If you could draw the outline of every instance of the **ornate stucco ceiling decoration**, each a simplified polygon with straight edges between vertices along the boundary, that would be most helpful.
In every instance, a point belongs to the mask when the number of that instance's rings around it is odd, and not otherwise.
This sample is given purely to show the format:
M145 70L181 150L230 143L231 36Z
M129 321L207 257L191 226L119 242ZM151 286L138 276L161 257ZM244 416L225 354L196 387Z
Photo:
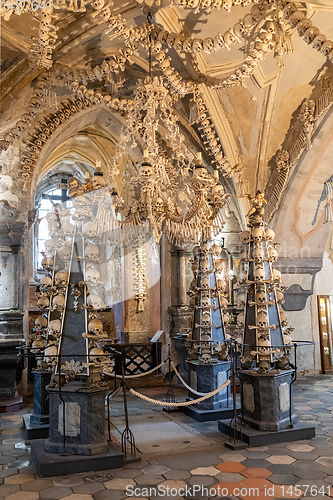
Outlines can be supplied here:
M206 152L205 159L220 168L220 174L230 179L230 190L234 189L233 180L239 182L239 174L244 170L243 180L247 181L252 195L257 187L263 188L269 176L268 163L285 138L292 114L304 99L310 97L315 82L333 57L329 39L333 37L331 5L324 0L299 3L280 1L284 34L292 34L294 53L284 55L284 68L279 67L273 54L276 49L273 21L275 3L268 0L237 2L212 0L188 0L172 4L166 0L159 5L116 0L112 6L105 6L102 0L87 1L57 0L56 18L42 19L40 14L22 13L3 21L3 71L1 77L4 110L1 131L3 168L22 180L16 184L21 187L39 173L32 167L42 168L41 157L45 158L65 140L62 130L85 115L96 121L101 109L106 109L121 122L125 117L134 83L147 72L147 41L150 28L153 42L154 72L164 77L171 92L178 100L179 119L189 139ZM47 24L52 44L50 69L36 68L36 61L27 58L37 48L32 46L31 36L42 41ZM59 109L48 109L45 88L57 95ZM153 26L149 27L145 16L151 6L154 17ZM47 133L42 145L36 142L44 138L43 127ZM116 139L111 127L108 134ZM15 163L15 158L20 158L20 164Z

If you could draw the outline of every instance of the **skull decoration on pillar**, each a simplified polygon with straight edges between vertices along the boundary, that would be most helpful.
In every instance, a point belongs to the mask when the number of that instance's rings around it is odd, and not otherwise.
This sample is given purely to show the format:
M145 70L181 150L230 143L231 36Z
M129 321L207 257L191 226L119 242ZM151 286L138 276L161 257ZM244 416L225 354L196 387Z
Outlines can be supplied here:
M281 273L272 267L278 256L274 239L274 231L270 229L265 230L263 218L264 210L263 206L266 202L263 193L259 192L252 200L252 207L248 215L249 219L249 230L242 233L241 238L243 246L243 260L248 263L247 277L245 281L247 289L247 298L244 322L244 347L242 361L243 367L247 368L253 365L257 370L258 374L266 374L279 368L282 358L284 367L289 364L285 362L291 352L285 345L285 338L284 331L288 324L286 316L280 307L283 302L283 296L281 284Z

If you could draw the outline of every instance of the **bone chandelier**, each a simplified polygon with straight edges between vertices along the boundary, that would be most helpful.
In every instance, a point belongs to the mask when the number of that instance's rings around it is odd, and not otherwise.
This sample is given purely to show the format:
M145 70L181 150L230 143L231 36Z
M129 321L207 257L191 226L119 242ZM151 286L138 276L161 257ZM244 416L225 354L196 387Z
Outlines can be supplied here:
M196 166L194 156L185 143L185 138L180 132L173 104L178 98L178 94L171 94L165 85L163 77L151 76L151 61L149 56L149 76L143 81L139 80L134 92L134 98L126 116L127 124L117 148L117 152L113 160L113 171L117 171L121 162L126 158L127 164L123 177L123 191L128 198L121 208L125 211L125 224L147 224L158 242L165 233L171 243L182 246L192 241L198 241L203 231L209 226L217 233L224 227L220 211L228 196L218 182L219 176L217 169L212 177L201 163L201 153L198 153L198 160ZM137 146L141 147L145 143L144 160L137 170L130 158L130 154Z

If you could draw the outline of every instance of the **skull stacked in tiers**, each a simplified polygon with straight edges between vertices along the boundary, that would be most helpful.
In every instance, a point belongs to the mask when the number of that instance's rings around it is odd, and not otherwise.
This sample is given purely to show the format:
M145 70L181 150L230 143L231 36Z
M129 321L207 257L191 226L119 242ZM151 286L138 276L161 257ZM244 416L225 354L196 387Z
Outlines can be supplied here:
M274 241L275 234L273 230L266 229L263 220L263 209L262 205L264 201L262 193L257 193L256 198L252 200L253 207L249 214L249 230L242 233L241 238L243 249L241 256L244 268L243 274L240 281L246 288L246 294L245 314L241 313L238 318L238 324L244 327L244 350L242 360L242 368L258 368L258 374L266 374L273 370L286 369L289 365L291 339L289 334L293 329L288 327L288 320L282 308L284 300L281 282L281 273L273 267L278 256L277 245Z
M194 247L194 258L192 264L192 269L194 277L191 283L189 293L190 297L190 304L193 308L192 339L188 342L189 352L192 359L198 359L205 363L209 363L227 359L227 349L224 341L231 337L225 331L223 318L228 302L225 292L226 287L225 262L221 254L221 247L208 241L203 241L200 246Z
M55 211L47 214L46 218L49 224L50 239L45 242L42 263L45 274L37 290L38 304L42 314L36 319L34 332L33 349L44 349L44 357L39 360L40 367L53 371L58 371L58 360L60 354L62 371L68 378L77 375L110 374L113 370L113 361L104 354L102 341L108 337L104 330L103 323L97 318L98 312L108 308L106 291L101 269L103 258L102 236L98 217L100 205L109 194L108 188L97 189L93 182L82 185L75 179L70 184L76 188L69 193L73 200L73 209L65 210L56 205ZM100 178L98 188L103 187L102 178ZM95 378L89 377L88 384Z

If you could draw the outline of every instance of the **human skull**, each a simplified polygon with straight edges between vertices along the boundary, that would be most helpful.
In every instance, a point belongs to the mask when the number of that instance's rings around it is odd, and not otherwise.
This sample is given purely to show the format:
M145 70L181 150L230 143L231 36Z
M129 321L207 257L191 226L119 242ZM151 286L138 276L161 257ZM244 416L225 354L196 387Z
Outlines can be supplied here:
M57 320L53 320L49 322L48 326L48 330L49 334L53 335L57 337L60 334L61 330L61 322L58 318Z
M221 201L223 194L224 196L224 191L223 187L219 184L218 184L214 186L213 186L211 191L213 196L213 201L216 203L220 201Z
M146 162L143 162L139 168L139 172L140 176L144 179L150 179L153 174L153 169L150 163Z
M226 285L226 283L224 279L218 278L216 281L216 286L218 290L222 290L225 289Z
M265 280L265 273L263 268L259 267L254 269L254 278L256 282L261 282Z
M43 316L38 316L35 321L35 328L37 329L41 329L46 328L48 323L47 318L46 318Z
M221 247L219 245L215 244L213 244L211 248L211 253L212 253L214 257L218 257L219 256L221 251Z
M100 274L98 270L93 268L90 268L86 271L85 276L85 280L89 283L97 284L100 280Z
M93 237L96 233L97 232L97 228L95 223L91 221L88 221L83 224L82 230L83 234L89 237Z
M297 31L300 36L302 36L305 34L306 30L310 28L312 26L312 22L311 20L307 18L303 18L297 25Z
M41 262L42 268L46 270L50 268L51 267L53 263L53 259L49 257L44 257L46 258L43 258Z
M260 328L266 328L268 325L267 315L263 313L259 313L258 315L257 313L257 326Z
M42 310L44 310L48 308L49 306L49 298L45 296L42 296L42 297L38 299L37 304L38 308Z
M52 256L55 254L56 248L56 242L53 240L46 240L44 243L45 252L50 256Z
M243 327L244 326L245 318L244 313L242 312L237 315L237 324L239 327Z
M44 359L47 364L51 365L55 363L58 351L57 352L57 347L54 345L50 346L48 346L44 351Z
M60 270L62 271L58 271L55 275L55 281L56 285L63 286L67 285L69 277L69 273L65 270Z
M95 294L90 294L88 297L88 305L92 306L94 310L102 309L104 306L102 298L99 295Z
M209 314L205 313L202 316L201 321L201 325L206 328L210 328L211 326L211 319Z
M66 223L62 224L62 229L63 233L67 236L73 237L75 228L74 225L68 222L64 222Z
M280 319L282 327L284 327L288 326L288 319L285 313L282 309L279 309L280 317Z
M45 217L48 223L53 223L58 221L57 216L55 212L48 212Z
M326 56L327 56L332 52L333 48L333 41L329 40L326 40L321 47L321 51L325 57Z
M258 247L253 249L253 258L256 264L261 264L263 261L264 253L262 248Z
M317 51L321 51L321 48L323 44L327 39L327 37L326 36L322 34L318 34L314 39L312 43L312 47L316 49Z
M264 347L268 348L272 346L271 345L270 340L263 338L259 338L258 342L258 346L260 347Z
M266 229L265 232L265 237L266 241L273 241L275 237L275 232L271 229Z
M203 297L201 300L201 306L205 308L208 308L210 305L210 299L207 297Z
M105 178L101 175L97 175L95 174L92 179L91 182L91 184L94 190L97 190L106 186L106 182Z
M214 49L214 40L211 38L209 37L203 40L203 49L206 53L210 54Z
M158 197L157 197L154 203L154 208L156 213L160 214L164 212L164 203L162 198Z
M271 33L267 31L261 31L259 34L259 38L262 42L267 43L271 43L273 37L272 33Z
M209 277L204 277L206 276L202 277L202 287L203 289L207 289L208 290L210 288Z
M255 242L259 242L262 241L263 236L263 232L261 227L254 227L252 231L252 236Z
M202 259L201 264L201 270L205 273L209 272L210 270L210 264L209 259Z
M225 263L224 259L220 259L216 261L215 260L214 266L216 271L221 272L223 271L224 267L224 263Z
M195 279L193 279L190 284L190 289L195 290L197 286L197 280Z
M240 239L243 244L248 243L250 239L250 232L246 230L247 231L243 231L240 235Z
M53 306L53 310L63 311L64 310L65 302L65 298L63 294L58 294L53 297L53 301L52 302Z
M277 301L279 304L283 304L285 302L284 300L284 296L282 292L278 290L276 292L276 297Z
M192 48L192 39L190 38L186 38L183 44L183 48L184 52L191 52Z
M58 252L59 257L65 262L69 262L71 257L72 250L70 246L66 244L65 244L61 246Z
M88 244L85 249L85 254L87 258L93 261L97 261L99 257L99 249L96 245L92 244Z
M274 282L276 283L280 283L281 281L281 275L280 271L273 269L272 272L272 277Z
M208 364L211 360L211 354L207 352L203 353L202 352L201 359L205 364Z
M309 27L305 32L303 37L304 41L308 44L312 43L316 36L320 34L319 29L315 27Z
M101 335L103 332L103 324L100 320L96 319L92 319L88 324L88 332L97 335Z
M246 30L242 24L238 22L233 27L233 31L237 37L240 37L246 34Z
M206 13L210 13L212 0L200 0L200 8L202 9L204 9L208 12Z
M95 347L89 351L89 358L91 362L99 364L105 362L105 359L104 352L101 348Z
M228 301L226 297L222 296L221 298L220 296L220 305L222 309L226 308L228 305Z
M286 4L283 9L283 15L286 19L290 19L289 18L297 9L294 3L290 2Z
M268 252L269 260L273 262L274 261L276 261L278 257L278 253L274 247L270 248L268 248Z
M32 352L37 353L38 353L41 348L43 348L43 342L39 339L35 339L32 344L31 346L34 350L35 349L37 350Z
M256 303L259 305L265 305L267 301L266 293L262 292L258 292L257 294L256 292Z
M192 52L196 54L201 52L203 49L203 40L201 39L195 39L193 42L192 48Z
M302 11L297 10L291 15L289 19L289 23L292 28L296 28L296 27L301 20L304 19L305 15Z
M41 280L41 284L43 287L47 287L52 286L52 281L51 277L47 276L44 276Z
M209 253L210 247L209 243L207 242L203 242L205 243L202 243L200 248L202 256L203 255L207 255Z

